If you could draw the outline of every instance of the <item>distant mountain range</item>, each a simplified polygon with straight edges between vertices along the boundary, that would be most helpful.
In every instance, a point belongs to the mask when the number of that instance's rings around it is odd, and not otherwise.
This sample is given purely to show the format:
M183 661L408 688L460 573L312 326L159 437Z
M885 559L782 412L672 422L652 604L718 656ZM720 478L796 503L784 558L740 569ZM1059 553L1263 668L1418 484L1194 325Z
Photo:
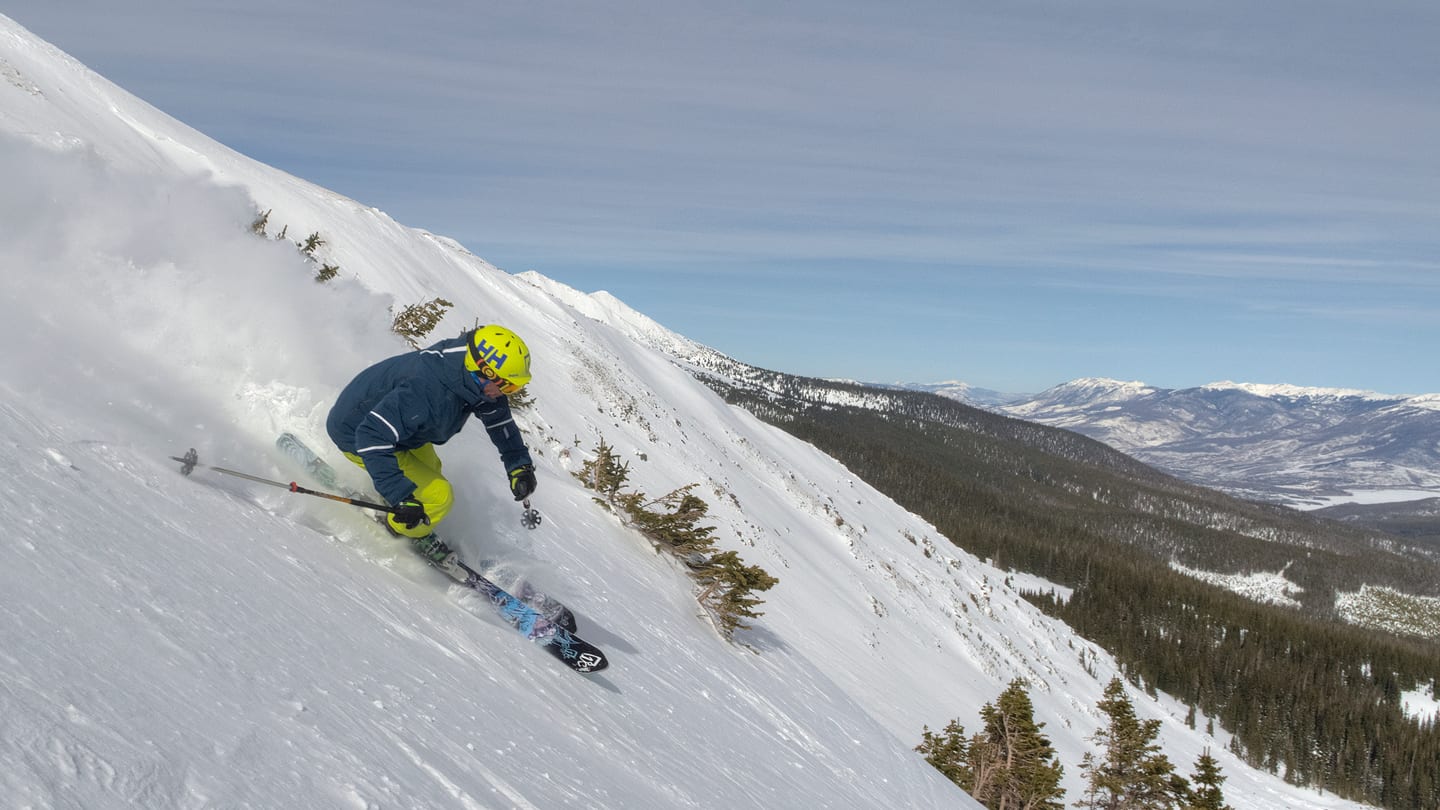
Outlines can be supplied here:
M1002 392L973 386L960 380L935 383L912 383L885 385L881 384L873 384L883 387L922 391L948 397L973 406L997 411L1003 406L1030 399L1035 395Z
M1086 378L1061 384L1036 395L1008 395L951 382L926 385L908 384L904 388L933 392L1020 419L1068 429L1096 439L1176 476L1242 497L1314 508L1357 492L1393 491L1376 499L1402 500L1428 491L1440 495L1440 394L1404 396L1357 390L1220 382L1192 388L1166 389L1132 381Z

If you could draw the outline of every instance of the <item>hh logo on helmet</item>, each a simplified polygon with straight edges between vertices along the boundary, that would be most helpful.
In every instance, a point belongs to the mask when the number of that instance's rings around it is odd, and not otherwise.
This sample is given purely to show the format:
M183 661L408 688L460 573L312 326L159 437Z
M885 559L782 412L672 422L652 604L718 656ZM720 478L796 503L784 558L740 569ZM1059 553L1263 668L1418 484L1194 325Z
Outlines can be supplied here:
M477 355L494 368L498 369L503 368L508 359L508 354L499 354L499 347L494 347L482 338L477 341L474 348Z
M487 379L502 378L517 388L524 386L530 381L530 352L524 341L508 329L497 325L477 327L470 340L470 349L464 361L467 369L484 375Z

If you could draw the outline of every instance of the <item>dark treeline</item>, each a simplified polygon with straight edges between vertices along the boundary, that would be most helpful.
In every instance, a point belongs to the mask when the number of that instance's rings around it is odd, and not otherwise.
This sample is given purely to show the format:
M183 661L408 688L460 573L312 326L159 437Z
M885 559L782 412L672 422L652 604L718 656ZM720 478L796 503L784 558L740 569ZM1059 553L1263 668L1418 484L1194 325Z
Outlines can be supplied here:
M1270 505L1244 501L1178 480L1083 435L981 411L940 396L804 378L746 367L741 389L707 379L723 395L791 432L829 427L837 441L857 440L862 432L887 440L850 445L862 462L881 463L882 456L901 470L926 469L933 473L917 483L940 505L963 499L970 506L970 535L1001 539L994 532L1014 530L1017 521L1055 524L1046 507L1053 505L1066 529L1079 527L1110 543L1129 543L1188 566L1225 573L1285 570L1286 578L1299 586L1295 597L1311 615L1333 619L1336 593L1383 584L1411 594L1440 597L1440 566L1435 555L1398 546L1395 539ZM857 400L859 408L816 403ZM968 550L977 547L951 536Z
M1263 505L1245 503L1171 479L1085 438L945 403L923 406L958 418L807 403L804 396L778 396L774 380L757 395L711 381L724 396L837 458L873 486L935 525L961 548L1003 567L1032 573L1075 590L1068 602L1037 594L1030 599L1118 657L1132 682L1176 696L1233 734L1235 751L1253 765L1283 775L1288 781L1389 808L1418 810L1440 806L1440 729L1404 716L1399 694L1440 680L1440 646L1350 627L1333 620L1334 593L1369 581L1423 594L1439 587L1433 563L1408 552L1392 553L1373 537ZM1280 571L1303 586L1304 610L1261 605L1172 571L1170 560L1213 571Z

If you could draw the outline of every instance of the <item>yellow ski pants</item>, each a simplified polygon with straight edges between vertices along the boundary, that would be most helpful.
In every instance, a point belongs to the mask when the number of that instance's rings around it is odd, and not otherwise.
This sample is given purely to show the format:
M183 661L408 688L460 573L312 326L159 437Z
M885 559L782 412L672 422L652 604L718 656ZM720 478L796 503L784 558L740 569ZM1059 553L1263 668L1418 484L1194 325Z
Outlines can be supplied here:
M418 449L396 451L395 456L402 472L416 487L413 497L421 503L430 521L429 525L421 523L411 529L395 522L393 516L387 516L387 521L392 529L403 536L415 538L427 536L449 513L454 503L452 484L442 476L442 464L432 444L427 444ZM365 463L357 454L345 453L347 458L363 468Z

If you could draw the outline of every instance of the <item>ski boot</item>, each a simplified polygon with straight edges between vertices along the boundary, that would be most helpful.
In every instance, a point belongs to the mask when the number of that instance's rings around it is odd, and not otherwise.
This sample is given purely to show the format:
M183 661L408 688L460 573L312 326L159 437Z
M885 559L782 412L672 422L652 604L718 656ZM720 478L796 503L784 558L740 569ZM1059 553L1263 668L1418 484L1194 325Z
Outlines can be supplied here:
M436 535L432 534L424 537L411 539L412 548L418 554L437 567L442 567L457 554Z

